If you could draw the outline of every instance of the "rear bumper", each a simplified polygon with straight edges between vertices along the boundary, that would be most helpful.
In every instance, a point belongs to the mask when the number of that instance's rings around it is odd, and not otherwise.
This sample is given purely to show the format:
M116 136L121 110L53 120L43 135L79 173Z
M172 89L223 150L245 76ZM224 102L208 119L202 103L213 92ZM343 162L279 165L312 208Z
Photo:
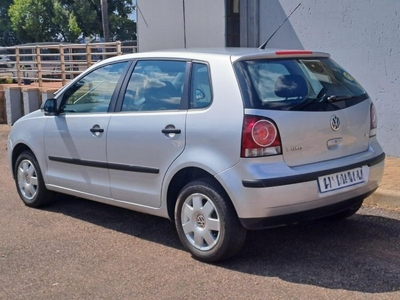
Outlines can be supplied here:
M304 174L280 178L264 179L242 180L243 187L256 188L270 187L301 183L309 181L317 180L318 177L327 175L352 169L366 165L370 167L378 164L384 161L385 157L385 152L375 157L364 161L341 167L337 168L330 169Z
M286 225L313 220L320 218L326 217L340 212L350 208L357 204L361 200L367 197L372 194L375 190L369 192L360 196L336 203L317 208L312 209L300 212L292 213L288 214L264 218L249 218L239 219L243 227L254 230L258 229L262 229Z
M294 223L307 220L319 218L337 213L353 206L355 202L373 193L378 187L383 175L385 154L381 152L375 156L372 150L362 155L356 155L337 160L294 168L290 168L278 157L273 161L258 161L255 168L252 160L244 161L227 171L218 175L217 178L222 184L229 195L236 210L238 216L243 226L248 229L259 229ZM335 190L321 193L318 184L318 177L353 169L363 167L368 173L368 178L365 182ZM248 177L252 174L258 174L258 179L242 179ZM260 170L259 174L253 171Z

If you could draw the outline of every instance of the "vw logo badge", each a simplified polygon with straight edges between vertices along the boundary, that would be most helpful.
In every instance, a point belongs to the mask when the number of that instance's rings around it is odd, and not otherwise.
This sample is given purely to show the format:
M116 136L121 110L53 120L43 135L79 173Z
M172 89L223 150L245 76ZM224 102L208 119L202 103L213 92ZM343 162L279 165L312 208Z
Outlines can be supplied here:
M331 117L330 126L331 124L331 129L335 131L337 131L339 129L340 125L340 120L338 116L334 115Z

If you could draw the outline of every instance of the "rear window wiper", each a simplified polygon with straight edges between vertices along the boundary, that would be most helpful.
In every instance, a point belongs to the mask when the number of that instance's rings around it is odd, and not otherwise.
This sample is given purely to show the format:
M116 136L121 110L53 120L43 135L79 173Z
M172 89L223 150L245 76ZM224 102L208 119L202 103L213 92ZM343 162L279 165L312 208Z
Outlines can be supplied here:
M350 99L356 97L354 96L349 96L351 95L345 96L340 96L332 95L325 98L328 102L334 103L332 102L338 102Z
M319 95L315 98L307 98L302 102L301 103L290 108L290 110L298 110L303 109L308 106L317 102L321 103L326 101L330 103L334 103L354 98L357 96L349 96L351 95L345 96L338 96L334 95L328 96L325 94L321 96Z

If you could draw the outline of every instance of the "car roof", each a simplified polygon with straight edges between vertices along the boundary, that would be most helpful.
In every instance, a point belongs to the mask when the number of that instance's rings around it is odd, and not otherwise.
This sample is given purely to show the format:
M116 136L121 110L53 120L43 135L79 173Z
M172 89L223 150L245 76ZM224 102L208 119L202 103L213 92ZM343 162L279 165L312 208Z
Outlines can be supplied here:
M195 48L175 49L161 50L146 52L141 52L132 54L128 54L112 58L106 61L115 60L133 59L144 58L164 58L198 60L209 60L218 57L220 58L224 57L233 61L264 58L304 57L329 57L330 55L324 52L318 52L307 50L297 49L299 50L277 49L266 48L266 49L238 47L236 48L222 47L220 48Z

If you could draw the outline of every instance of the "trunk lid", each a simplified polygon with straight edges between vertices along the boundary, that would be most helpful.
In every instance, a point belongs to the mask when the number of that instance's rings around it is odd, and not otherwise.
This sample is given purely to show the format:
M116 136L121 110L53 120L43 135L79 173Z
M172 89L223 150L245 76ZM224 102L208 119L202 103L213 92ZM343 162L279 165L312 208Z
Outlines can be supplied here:
M280 134L282 145L282 153L285 163L289 166L298 166L337 158L347 156L366 151L369 145L369 137L370 123L368 119L370 106L369 100L342 110L325 112L281 112L276 111L268 114L268 117L276 122Z
M292 166L297 166L334 159L359 153L367 150L369 146L370 126L370 113L372 102L366 92L350 74L328 57L324 56L303 55L296 57L282 57L278 55L274 58L247 58L236 61L234 65L242 95L246 114L268 118L276 124L280 135L281 147L281 153L287 165Z

